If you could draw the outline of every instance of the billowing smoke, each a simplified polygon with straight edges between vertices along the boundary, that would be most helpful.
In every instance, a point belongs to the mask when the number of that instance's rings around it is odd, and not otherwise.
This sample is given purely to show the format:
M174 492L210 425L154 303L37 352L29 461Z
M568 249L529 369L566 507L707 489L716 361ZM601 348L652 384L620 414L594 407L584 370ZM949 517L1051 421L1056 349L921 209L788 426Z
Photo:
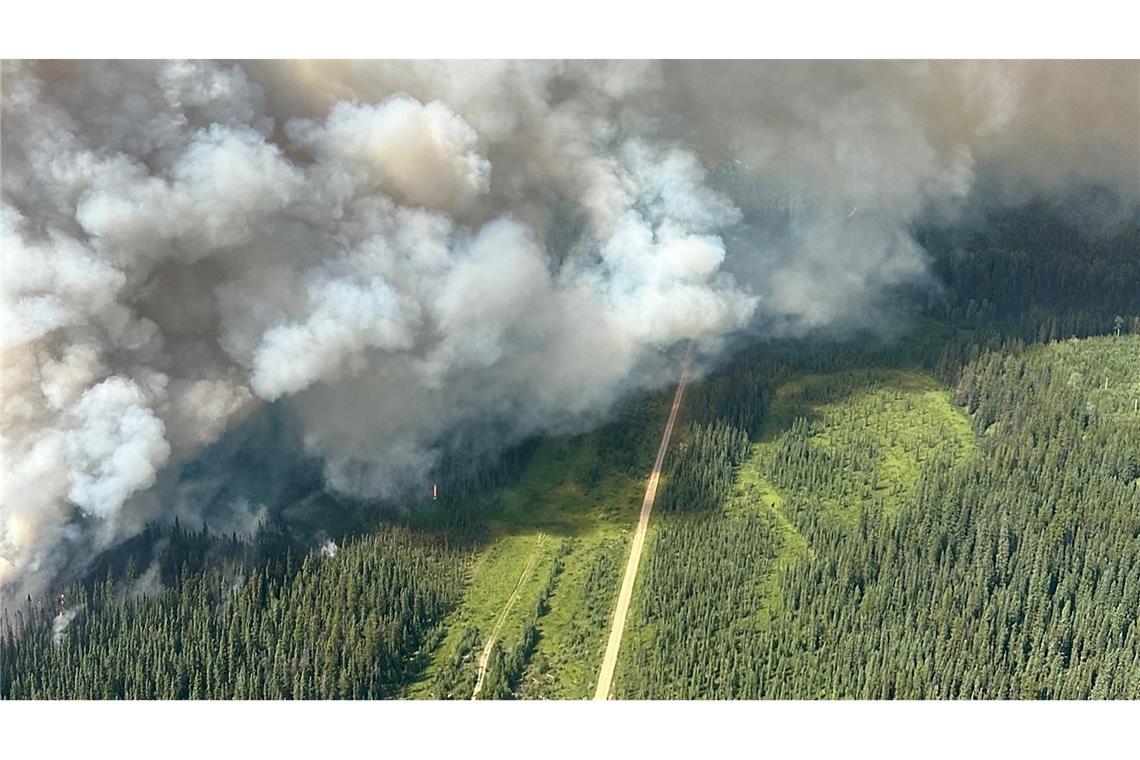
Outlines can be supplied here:
M1102 183L1134 200L1140 175L1140 67L1133 63L814 64L810 63L5 63L2 84L3 509L0 581L7 589L37 590L73 559L65 553L111 546L173 506L152 492L157 481L269 402L285 406L300 423L305 449L322 462L326 488L362 497L393 497L437 467L442 442L454 429L493 429L496 446L537 432L571 430L602 418L623 394L669 380L668 349L693 338L708 356L743 329L793 331L839 323L873 324L883 293L928 282L926 259L910 232L920 214L952 215L986 172L997 191L1014 197L1053 191L1075 180ZM233 502L235 517L263 515L264 505Z

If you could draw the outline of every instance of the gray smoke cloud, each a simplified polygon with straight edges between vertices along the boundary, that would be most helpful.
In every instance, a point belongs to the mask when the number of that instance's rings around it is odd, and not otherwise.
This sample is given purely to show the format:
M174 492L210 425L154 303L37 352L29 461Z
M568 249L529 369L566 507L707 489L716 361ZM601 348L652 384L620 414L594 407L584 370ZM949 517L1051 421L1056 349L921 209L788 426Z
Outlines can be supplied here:
M928 282L925 255L910 233L921 214L953 215L985 166L1009 198L1053 191L1077 180L1106 184L1134 202L1140 175L1140 68L1136 63L266 62L14 62L2 69L3 470L0 587L39 591L65 563L60 555L82 532L92 550L113 545L171 506L152 493L156 481L268 402L288 405L331 490L368 498L394 496L438 465L440 439L461 426L494 425L503 444L537 432L574 430L601 418L623 394L669 381L668 349L693 338L709 357L742 328L789 331L873 321L879 298L895 286ZM264 514L262 505L235 505L235 515Z

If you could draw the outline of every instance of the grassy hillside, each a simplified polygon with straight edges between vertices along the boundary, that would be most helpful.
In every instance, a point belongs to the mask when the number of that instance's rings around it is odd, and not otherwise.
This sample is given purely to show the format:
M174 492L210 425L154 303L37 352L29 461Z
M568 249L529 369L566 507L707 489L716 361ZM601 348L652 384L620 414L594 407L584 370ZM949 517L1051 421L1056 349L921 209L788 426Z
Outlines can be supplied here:
M763 477L799 502L810 503L810 509L851 528L863 510L872 509L892 517L913 501L923 466L940 457L959 462L973 453L973 438L966 415L951 405L949 392L928 375L916 372L867 369L829 374L801 376L778 387L772 396L765 430L754 456ZM788 471L787 461L795 456L805 460L810 477L798 479Z

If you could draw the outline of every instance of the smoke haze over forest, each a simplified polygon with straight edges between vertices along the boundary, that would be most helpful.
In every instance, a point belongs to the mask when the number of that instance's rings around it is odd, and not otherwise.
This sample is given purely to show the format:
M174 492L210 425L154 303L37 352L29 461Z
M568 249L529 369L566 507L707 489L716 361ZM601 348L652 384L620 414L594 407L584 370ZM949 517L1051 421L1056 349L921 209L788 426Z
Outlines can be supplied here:
M492 451L534 434L581 430L599 422L628 394L673 380L672 348L694 339L706 367L743 339L831 328L881 327L898 293L935 293L939 286L914 230L922 222L952 223L988 206L1046 199L1093 235L1135 217L1140 194L1140 63L1007 61L957 63L667 62L513 63L95 62L3 64L2 86L3 523L0 538L0 584L18 593L41 591L58 574L132 535L152 519L222 514L222 529L250 530L266 507L240 499L209 504L177 472L209 446L245 431L233 446L277 446L264 436L266 407L288 420L330 491L364 499L397 499L426 482L459 435Z

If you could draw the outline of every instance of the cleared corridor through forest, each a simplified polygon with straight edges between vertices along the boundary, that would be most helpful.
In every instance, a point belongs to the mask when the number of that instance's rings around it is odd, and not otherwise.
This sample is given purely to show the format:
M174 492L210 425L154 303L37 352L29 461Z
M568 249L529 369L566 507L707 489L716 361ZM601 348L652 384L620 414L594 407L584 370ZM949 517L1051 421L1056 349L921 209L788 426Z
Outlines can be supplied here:
M654 465L648 480L644 498L617 600L612 627L603 659L594 700L608 700L637 572L658 485L660 473L680 406L687 377L693 345L690 341L684 356L680 377Z

